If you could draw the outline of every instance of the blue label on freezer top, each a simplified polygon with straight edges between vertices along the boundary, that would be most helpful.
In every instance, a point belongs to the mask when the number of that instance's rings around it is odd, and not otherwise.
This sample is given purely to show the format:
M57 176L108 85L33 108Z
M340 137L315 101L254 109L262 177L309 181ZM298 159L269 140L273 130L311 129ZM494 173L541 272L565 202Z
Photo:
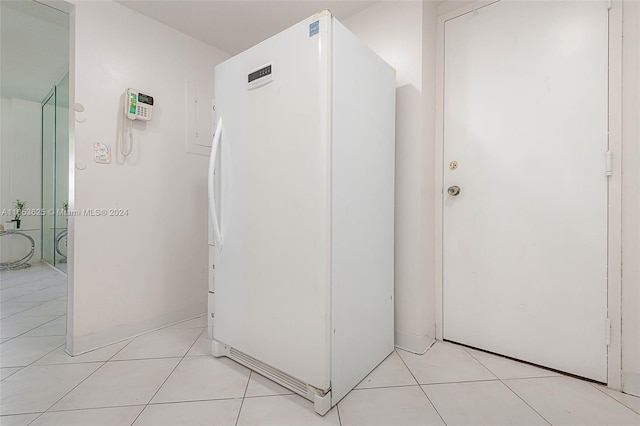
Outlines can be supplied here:
M309 25L309 37L311 37L319 33L319 20L316 20Z

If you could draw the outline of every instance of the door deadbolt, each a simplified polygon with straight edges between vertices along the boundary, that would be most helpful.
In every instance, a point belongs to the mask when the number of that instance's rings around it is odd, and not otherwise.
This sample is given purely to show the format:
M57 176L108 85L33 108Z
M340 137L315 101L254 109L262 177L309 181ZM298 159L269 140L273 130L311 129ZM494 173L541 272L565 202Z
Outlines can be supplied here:
M452 186L448 188L447 191L450 196L457 196L460 192L460 187L458 186Z

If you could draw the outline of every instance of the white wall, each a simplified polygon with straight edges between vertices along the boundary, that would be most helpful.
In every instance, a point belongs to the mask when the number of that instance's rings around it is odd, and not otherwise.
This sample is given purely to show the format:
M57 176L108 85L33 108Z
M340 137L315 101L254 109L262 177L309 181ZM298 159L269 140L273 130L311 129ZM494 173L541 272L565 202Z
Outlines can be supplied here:
M622 295L623 299L622 314L622 349L623 391L640 396L640 189L640 117L640 3L635 1L626 1L623 5L623 88L622 193L622 237L623 241L622 254Z
M68 329L67 350L75 354L206 312L207 299L207 213L206 187L207 157L187 154L185 150L185 81L190 80L200 87L213 91L214 66L229 55L111 1L100 2L74 1L72 61L76 64L71 73L72 102L82 103L86 110L75 117L85 122L75 122L75 202L74 209L129 209L125 217L76 217L70 221L74 258L70 264L70 304L72 327ZM125 159L116 152L118 127L121 123L123 94L129 86L154 96L153 119L149 122L134 122L134 152ZM110 144L113 158L111 164L98 164L93 161L93 144L98 141Z
M434 166L435 74L435 49L436 11L434 2L408 1L382 1L344 20L343 24L397 70L396 136L395 285L395 345L416 352L424 352L435 339L434 232Z
M15 98L11 99L2 98L0 108L0 183L0 211L12 210L16 199L27 201L27 208L36 209L41 207L41 107L40 103ZM4 237L0 242L0 261L6 261L25 254L29 248L24 237ZM22 216L21 228L36 241L36 250L32 263L40 258L40 232L41 222L39 216ZM12 212L6 211L0 217L1 223L6 226L5 222L13 219Z

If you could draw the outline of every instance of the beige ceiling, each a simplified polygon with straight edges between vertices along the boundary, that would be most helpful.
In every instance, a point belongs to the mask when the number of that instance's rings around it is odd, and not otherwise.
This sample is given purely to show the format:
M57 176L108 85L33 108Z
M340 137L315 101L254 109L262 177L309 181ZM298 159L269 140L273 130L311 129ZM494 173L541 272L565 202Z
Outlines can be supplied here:
M5 98L20 98L40 102L60 79L67 73L69 64L69 16L55 9L32 1L0 1L0 95Z
M211 0L207 1L179 0L166 1L162 0L146 1L116 0L117 2L142 14L165 24L204 42L219 48L231 54L236 54L254 45L323 9L329 9L339 19L344 19L377 2L352 0L332 1L304 0L290 1L259 0L255 1L233 0Z
M157 0L133 1L115 0L120 4L158 21L231 54L236 54L254 45L309 16L323 9L330 9L338 19L344 19L377 2L375 1L345 0L336 1L300 0L279 1L275 0ZM14 97L40 102L43 98L68 70L69 16L55 9L33 1L14 1L0 0L0 83L0 96L9 98Z

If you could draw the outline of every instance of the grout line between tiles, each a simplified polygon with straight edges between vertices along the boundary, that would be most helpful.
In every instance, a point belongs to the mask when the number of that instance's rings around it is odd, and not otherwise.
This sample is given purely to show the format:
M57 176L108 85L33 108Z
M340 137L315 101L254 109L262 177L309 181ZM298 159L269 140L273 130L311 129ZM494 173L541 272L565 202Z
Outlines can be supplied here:
M24 336L25 334L35 330L36 329L49 323L58 319L59 319L60 316L55 316L55 318L40 324L22 333L15 336L8 338L12 340L19 337L50 337L48 336ZM45 316L50 316L48 315L42 315ZM56 337L54 336L53 336L51 337ZM5 343L9 341L4 342Z
M4 321L13 317L20 314L23 314L28 311L32 309L35 309L47 303L49 303L55 300L56 299L52 299L47 301L23 302L12 302L8 301L2 302L0 303L37 303L37 305L32 306L24 310L17 312L14 313L6 317L3 317L0 321ZM47 315L27 315L27 317L44 316L49 316ZM61 314L64 315L66 314Z
M38 415L38 417L45 413L43 412L29 412L29 413L9 414L0 414L0 421L1 419L13 416L34 415ZM28 423L30 424L37 419L37 418Z
M589 384L600 392L609 397L618 403L629 409L635 413L640 415L640 411L638 411L621 401L620 401L597 386L596 384L591 383ZM631 395L627 395L631 397L633 396Z
M114 408L123 408L136 406L143 407L145 406L142 404L125 404L121 405L115 405L92 407L66 408L60 409L53 409L50 406L46 411L41 413L42 415L52 413L61 413L79 411L94 410ZM98 369L102 368L104 366L100 366ZM61 398L61 399L65 397L68 393ZM60 400L56 401L56 405L57 404ZM76 385L72 391L77 387ZM106 365L106 362L102 363ZM95 372L90 374L93 375ZM78 386L81 384L79 382ZM38 419L34 419L34 421ZM83 383L85 379L84 378Z
M405 367L409 373L410 373L414 380L417 386L418 385L419 387L420 384L416 377L409 367L408 366L405 361L397 350L398 349L394 347L394 351ZM426 354L430 348L424 353Z
M505 382L517 380L525 380L552 379L557 378L570 377L571 376L555 375L553 376L549 376L529 377L521 377L504 379L500 379L500 380ZM579 380L581 379L576 379Z
M5 340L1 343L0 344L1 345L5 343L7 343L15 338L16 337L12 337L10 338L6 338L6 340ZM1 366L0 368L2 368Z
M38 301L32 302L23 302L15 301L17 302L12 302L10 301L14 299L10 299L10 300L2 302L0 302L1 304L10 303L38 303L35 305L30 307L2 318L0 318L0 322L10 318L16 315L24 312L31 309L36 308L42 305L42 304L50 302L50 301L46 301L42 302ZM23 296L18 296L21 297Z
M543 415L530 404L514 390L503 381L501 379L500 382L525 404L530 408L537 414L546 422L550 425L552 425L552 423Z
M51 408L55 406L59 402L70 393L83 383L90 377L94 374L99 370L105 366L110 359L126 347L131 341L128 343L115 353L106 361L102 362L103 361L96 361L96 363L101 362L103 363L86 377L82 380L75 386L63 395L51 405L42 413L37 417L30 422L29 424L33 423L45 413L50 412ZM65 345L63 344L54 350L56 350ZM47 354L35 361L36 362L41 359L48 354ZM104 407L94 407L97 408L106 408ZM60 411L68 411L66 410L57 410ZM52 365L58 365L57 363Z
M8 277L0 277L2 281L8 284L13 284L12 281L23 279L28 279L27 281L23 281L21 284L29 283L35 281L28 277L31 276L31 277L41 275L36 278L48 278L52 279L57 278L61 278L56 274L44 269L38 270L38 268L30 268L28 269L23 269L21 272L17 270L11 271L0 271L16 276Z
M30 303L28 302L14 300L28 295L24 294L23 295L17 296L0 302L1 304L10 303ZM49 302L47 301L33 301L36 302L42 302L34 307L40 306L40 304ZM8 318L16 314L12 314L5 318ZM22 290L24 291L28 291L30 290ZM30 292L36 292L35 290ZM0 291L1 295L2 291Z
M64 342L54 348L50 351L37 358L37 359L30 363L26 365L22 366L13 366L15 367L8 366L0 367L1 368L17 368L19 367L23 369L33 365L35 363L44 357L63 346L64 346ZM55 336L37 336L40 337L57 337Z
M238 400L243 397L224 397L222 398L196 399L185 400L181 401L169 401L155 402L151 402L146 405L150 406L168 405L177 404L185 404L197 402L223 401L229 401Z
M202 332L194 339L194 341L185 352L183 355L169 374L156 390L144 407L138 414L131 424L132 426L140 416L147 408L150 404L153 399L169 379L181 363L186 357L188 353L193 347L197 342ZM130 343L137 339L139 336L133 339L128 343ZM170 327L164 327L160 329L166 329ZM172 358L177 358L176 356Z
M24 413L27 414L40 414L42 415L50 413L61 413L79 411L98 410L115 408L144 407L144 404L123 404L125 405L109 406L93 407L73 408L52 410L48 410L44 412L40 413ZM32 422L36 420L35 418Z
M27 283L22 283L10 288L0 290L0 294L4 291L13 290L17 290L25 292L29 292L29 293L14 297L1 302L4 303L12 301L17 302L21 302L14 300L26 296L30 296L34 294L45 290L49 290L56 286L63 285L63 282L57 283L53 283L47 286L40 289L28 290L30 289L19 289L18 287L21 285L26 285L30 284L34 282L40 281L40 279L36 279Z
M7 379L20 371L26 367L0 367L0 369L9 368L17 368L17 371L12 372L9 376L6 377L1 380L0 381L1 382Z
M497 379L488 379L466 380L450 381L444 382L422 383L418 385L422 386L447 385L454 384L477 383L486 382L491 382L500 381L500 379L495 378Z
M307 399L299 395L292 392L290 393L275 394L257 395L249 396L245 396L244 399L257 399L261 398L280 397L286 397L293 396L300 397L308 401Z
M244 402L246 395L253 371L249 369L249 376L247 382L241 402L240 408L239 408L235 423L235 426L239 425L238 424Z
M336 403L336 408L339 424L341 426L342 426L342 423L340 413L339 407L340 403L338 403L337 405Z
M1 289L0 291L5 290L14 289L22 285L27 285L35 282L44 280L45 279L58 279L60 278L56 276L52 276L48 277L45 273L45 275L41 277L35 278L31 280L15 284L15 285ZM37 290L25 290L28 291L38 291L47 288L51 286L46 286L41 289ZM14 280L20 277L14 277L6 280L9 281ZM50 285L56 285L56 283L52 284Z
M68 391L47 408L44 412L40 413L40 415L31 421L28 425L32 424L34 422L44 414L47 412L61 400L83 383L90 377L103 367L105 364L106 366L106 361L105 361L86 377Z
M176 356L169 356L149 357L139 358L115 359L111 359L108 361L114 363L123 362L135 361L152 360L174 359L180 358L181 361L184 356L178 355Z
M550 425L552 425L552 423L539 412L523 398L516 392L505 383L505 381L498 377L497 374L490 370L488 366L484 365L481 360L476 357L470 352L466 348L462 348L474 359L482 365L489 371L496 376L502 385L506 387L510 391L525 404L546 422Z
M401 357L396 348L394 348L394 350L405 366L409 371L412 376L418 385L422 393L424 394L428 401L436 412L443 423L445 425L447 424L446 423L444 419L438 409L437 409L435 405L428 396L423 388L419 383L417 379L414 374L408 366L403 358ZM432 346L426 350L425 355L433 346L432 344Z
M363 388L354 388L349 392L362 391L377 389L396 388L399 388L421 386L421 385L417 383L415 384L394 385L379 386L375 386Z

